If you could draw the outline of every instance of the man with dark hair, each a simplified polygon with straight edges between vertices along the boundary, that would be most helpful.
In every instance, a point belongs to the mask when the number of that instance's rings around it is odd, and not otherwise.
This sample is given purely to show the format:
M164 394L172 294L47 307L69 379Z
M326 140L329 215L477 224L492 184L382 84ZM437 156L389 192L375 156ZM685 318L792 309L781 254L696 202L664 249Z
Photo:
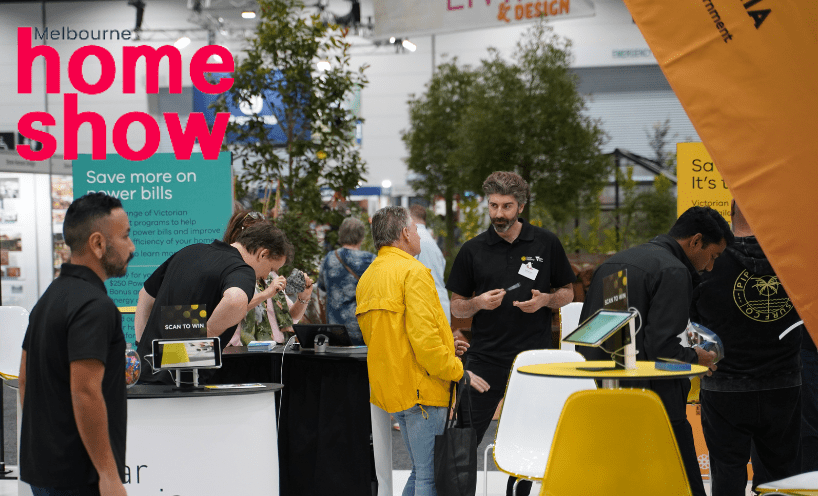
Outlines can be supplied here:
M747 462L751 454L751 443L755 446L758 457L753 460L753 487L801 473L799 456L802 406L800 361L802 325L780 338L782 333L799 322L800 318L740 209L733 201L731 214L735 241L715 263L712 271L702 277L702 283L694 290L691 319L709 328L720 337L724 346L724 356L712 376L701 379L702 428L709 452L713 496L743 495L747 484Z
M199 305L207 314L206 337L219 337L222 349L228 344L238 324L247 314L249 301L253 298L256 280L268 276L270 272L279 270L286 262L292 248L284 233L269 223L263 222L244 228L237 236L235 241L230 245L216 239L210 244L194 244L180 250L163 263L145 282L139 294L134 323L139 355L143 357L151 352L152 340L180 336L177 332L172 335L162 328L161 316L162 308L175 305ZM161 374L144 367L139 382L172 384L170 373Z
M489 392L463 397L460 418L465 425L473 424L480 443L504 394L513 361L520 352L533 349L551 348L551 312L572 301L575 276L559 239L551 232L531 225L520 217L530 193L529 185L516 173L500 171L490 175L482 186L488 202L491 225L489 229L464 244L455 259L446 287L452 291L451 311L455 318L472 318L472 337L466 363L467 369L484 378L491 386ZM530 481L521 481L517 488L517 495L528 495L531 487ZM510 476L506 493L511 495L516 478ZM470 407L471 416L462 413Z
M409 210L412 218L416 225L421 242L421 253L415 257L431 271L435 284L440 302L448 321L451 322L450 309L450 303L448 292L445 287L444 272L445 272L446 260L441 250L432 236L426 228L426 208L418 204L413 204Z
M92 193L75 200L67 210L63 226L65 240L71 250L70 262L62 265L60 275L48 288L33 309L23 344L19 382L22 411L20 450L21 480L30 484L34 495L93 496L124 495L126 426L125 345L120 313L103 284L107 278L124 276L134 251L128 218L119 200L101 193Z
M639 311L638 324L640 329L636 336L637 360L655 361L661 357L703 365L715 370L715 353L698 348L683 348L679 335L686 329L693 289L699 282L701 272L711 270L716 259L734 239L728 224L718 212L708 207L692 207L682 214L667 235L658 236L649 242L618 253L599 266L595 272L580 315L581 322L603 307L603 278L627 269L628 305ZM687 379L623 382L623 387L645 388L655 391L662 400L675 434L693 494L697 496L705 495L691 428L686 416L686 403L691 381ZM611 339L598 348L579 347L578 351L590 360L603 360L612 357L604 350L615 351Z
M378 256L361 278L356 290L357 316L368 350L367 363L371 393L371 403L394 416L399 424L403 439L412 461L412 469L403 494L434 495L434 436L441 434L447 417L450 385L452 381L459 381L464 375L463 365L456 357L456 349L452 333L437 299L434 282L428 270L414 256L420 252L420 239L408 211L404 207L391 206L380 209L372 218L373 239L378 250ZM488 384L470 372L471 386L480 391L488 390Z

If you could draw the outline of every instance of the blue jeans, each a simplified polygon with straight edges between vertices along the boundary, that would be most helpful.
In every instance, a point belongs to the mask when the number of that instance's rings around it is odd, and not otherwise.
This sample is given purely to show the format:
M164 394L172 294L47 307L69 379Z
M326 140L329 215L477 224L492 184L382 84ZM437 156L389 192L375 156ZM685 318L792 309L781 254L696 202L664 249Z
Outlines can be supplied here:
M391 414L399 425L404 442L412 463L412 470L406 485L401 496L436 496L436 492L434 480L434 448L435 436L443 433L448 410L446 407L437 407L416 405L409 409Z

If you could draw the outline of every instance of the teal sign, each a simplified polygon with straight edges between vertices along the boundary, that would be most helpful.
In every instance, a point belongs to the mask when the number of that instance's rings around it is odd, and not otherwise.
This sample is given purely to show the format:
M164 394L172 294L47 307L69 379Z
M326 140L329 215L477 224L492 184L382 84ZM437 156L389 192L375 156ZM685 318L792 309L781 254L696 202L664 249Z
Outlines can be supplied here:
M108 279L105 283L109 294L118 307L133 307L137 305L138 294L147 278L169 257L185 246L196 243L210 243L215 239L221 239L232 211L231 168L231 156L229 152L221 152L217 160L206 160L200 155L193 155L190 160L177 160L173 154L156 154L144 161L131 161L111 154L104 160L92 160L90 154L81 154L73 164L73 190L75 199L89 192L104 192L121 200L130 220L131 234L136 250L125 277ZM133 314L125 314L123 318L123 329L127 341L134 342Z

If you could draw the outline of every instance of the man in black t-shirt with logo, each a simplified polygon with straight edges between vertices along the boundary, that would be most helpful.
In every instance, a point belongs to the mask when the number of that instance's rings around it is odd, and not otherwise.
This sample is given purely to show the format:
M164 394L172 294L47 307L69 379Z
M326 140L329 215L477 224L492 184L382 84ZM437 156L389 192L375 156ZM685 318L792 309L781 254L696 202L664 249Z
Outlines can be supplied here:
M279 270L286 262L293 249L283 232L267 222L260 222L243 229L231 245L215 239L212 244L195 244L184 248L170 257L146 280L139 294L134 323L139 355L151 354L152 340L178 336L168 336L162 326L161 318L162 308L175 305L201 305L207 313L206 329L196 335L219 338L222 349L228 344L238 324L247 315L249 302L253 297L257 278L268 277L270 272ZM139 383L173 383L171 374L153 371L149 368L143 368Z
M451 311L455 318L472 318L472 338L467 355L466 368L490 383L490 389L486 393L471 394L471 422L477 432L478 442L482 439L503 396L514 358L524 350L551 348L551 311L572 302L575 276L561 244L554 233L531 225L519 217L530 194L529 185L518 175L511 172L495 172L485 180L483 189L488 201L491 224L490 228L464 244L455 259L446 287L452 292ZM528 495L531 485L530 481L521 481L517 488L517 495ZM469 415L459 415L465 425L469 425ZM510 477L508 486L509 495L516 479ZM461 400L464 408L468 408L469 402L467 395Z
M20 478L30 484L34 496L126 496L124 485L126 430L125 340L121 325L121 316L115 304L108 296L103 282L108 278L124 276L134 251L128 218L119 200L101 193L92 193L75 200L68 209L63 224L64 240L71 250L70 262L62 265L60 275L48 288L33 309L23 344L19 384L22 412L20 447Z

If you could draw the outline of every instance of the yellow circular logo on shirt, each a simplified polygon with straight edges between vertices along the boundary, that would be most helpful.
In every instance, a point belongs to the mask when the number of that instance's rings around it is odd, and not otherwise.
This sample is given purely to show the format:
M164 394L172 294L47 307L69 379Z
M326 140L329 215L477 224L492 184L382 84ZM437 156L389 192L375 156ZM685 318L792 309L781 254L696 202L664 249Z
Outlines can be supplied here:
M750 319L761 322L772 322L782 318L794 307L786 295L778 278L774 275L760 276L752 275L745 269L735 281L733 291L734 301L741 312Z

